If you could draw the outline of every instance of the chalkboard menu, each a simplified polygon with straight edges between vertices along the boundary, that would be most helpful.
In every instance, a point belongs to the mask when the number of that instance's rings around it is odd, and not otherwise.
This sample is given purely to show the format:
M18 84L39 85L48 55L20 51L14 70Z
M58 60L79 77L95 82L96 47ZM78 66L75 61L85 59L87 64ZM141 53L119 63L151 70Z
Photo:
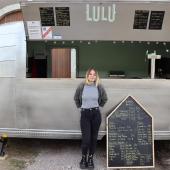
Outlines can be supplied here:
M141 167L139 168L150 167L154 167L153 141L153 137L152 118L137 102L132 96L128 96L124 101L119 104L116 108L107 118L107 166L111 168L134 168Z
M55 8L56 18L56 25L59 26L70 26L70 14L69 7L57 7Z
M44 26L55 26L54 18L54 14L53 7L44 7L39 9L40 11L41 25Z
M151 11L150 20L149 25L149 29L155 30L159 30L163 28L162 27L164 17L165 11Z
M146 29L147 27L148 20L149 12L148 10L136 10L135 13L134 22L133 29Z

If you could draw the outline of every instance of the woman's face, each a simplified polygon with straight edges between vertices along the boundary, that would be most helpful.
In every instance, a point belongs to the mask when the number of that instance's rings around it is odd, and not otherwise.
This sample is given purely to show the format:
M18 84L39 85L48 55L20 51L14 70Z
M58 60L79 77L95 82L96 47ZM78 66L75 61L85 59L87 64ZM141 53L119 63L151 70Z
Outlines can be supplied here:
M96 74L95 70L92 69L89 73L88 77L88 81L91 82L95 82L96 80Z

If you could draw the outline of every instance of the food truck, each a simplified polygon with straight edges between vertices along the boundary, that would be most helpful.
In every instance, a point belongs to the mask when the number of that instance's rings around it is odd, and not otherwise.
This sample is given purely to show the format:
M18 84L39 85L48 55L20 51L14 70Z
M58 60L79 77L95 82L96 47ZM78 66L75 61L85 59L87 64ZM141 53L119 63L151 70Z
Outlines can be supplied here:
M23 21L11 22L0 25L0 130L0 134L6 133L10 137L45 138L72 139L79 139L81 135L79 122L80 118L80 112L76 107L74 101L74 94L78 84L84 80L86 70L90 67L95 67L99 72L101 81L105 88L108 96L108 103L102 108L100 108L102 116L102 122L99 133L99 139L106 135L106 117L126 96L131 95L135 97L143 106L147 110L153 115L154 123L154 135L156 140L170 139L170 103L170 51L170 24L168 16L170 16L170 0L117 0L113 1L107 0L81 1L83 0L44 1L24 0L20 2L19 7L23 16Z

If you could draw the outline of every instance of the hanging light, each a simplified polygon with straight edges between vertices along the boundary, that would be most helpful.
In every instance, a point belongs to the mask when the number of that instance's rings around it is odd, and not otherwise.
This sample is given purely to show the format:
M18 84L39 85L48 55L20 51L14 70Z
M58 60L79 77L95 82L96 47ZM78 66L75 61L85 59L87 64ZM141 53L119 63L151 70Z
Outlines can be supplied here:
M88 41L88 45L92 44L90 43L92 42Z
M75 41L71 41L72 45L74 42Z
M166 45L166 42L163 42L163 45Z
M148 40L147 44L150 45L150 42Z
M62 40L62 44L65 44L64 40L63 42Z

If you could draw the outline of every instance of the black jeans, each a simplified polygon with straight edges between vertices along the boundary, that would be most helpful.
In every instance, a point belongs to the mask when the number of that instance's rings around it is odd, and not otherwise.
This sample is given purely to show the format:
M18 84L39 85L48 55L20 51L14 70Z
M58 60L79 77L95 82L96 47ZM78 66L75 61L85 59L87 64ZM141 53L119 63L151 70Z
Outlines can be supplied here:
M97 141L98 133L101 122L101 114L99 109L98 108L94 108L92 109L81 109L81 118L80 122L82 135L82 146L81 144L82 151L83 156L89 152L89 154L94 154L95 152Z

